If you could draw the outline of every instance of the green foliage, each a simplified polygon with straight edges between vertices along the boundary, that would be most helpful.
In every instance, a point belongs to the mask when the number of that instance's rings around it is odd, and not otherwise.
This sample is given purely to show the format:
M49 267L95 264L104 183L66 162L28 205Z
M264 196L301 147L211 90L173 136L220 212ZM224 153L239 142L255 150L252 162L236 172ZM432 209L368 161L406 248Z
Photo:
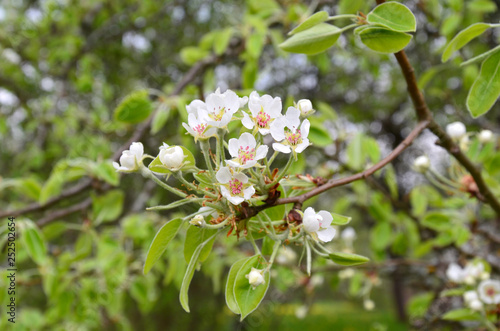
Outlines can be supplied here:
M451 55L455 52L463 47L467 44L472 40L477 37L483 33L488 29L492 27L492 24L480 23L476 23L472 25L461 31L448 43L442 55L442 62L447 62Z
M473 117L478 117L489 111L500 95L500 52L495 52L488 57L482 64L480 73L474 82L469 92L466 103L469 111Z
M447 313L442 316L442 319L446 320L455 321L468 321L481 320L482 318L479 312L474 311L468 308L458 308L460 309L455 309L447 312Z
M347 266L352 266L362 264L368 262L369 260L368 258L360 255L348 253L339 252L329 253L329 258L334 262L340 265Z
M319 24L328 20L329 16L327 12L325 11L321 11L314 14L308 18L298 26L296 28L289 32L289 35L293 35L302 31L304 31L313 27Z
M157 233L153 240L147 253L143 271L144 274L147 274L163 254L171 240L174 238L181 227L182 223L182 219L174 219L163 225Z
M383 26L391 30L401 32L416 32L416 19L412 12L405 6L399 3L391 1L382 4L376 7L367 15L366 19L370 24Z
M336 26L324 23L320 23L304 31L295 34L280 45L281 48L286 51L296 53L301 53L311 55L320 53L331 47L338 39L342 31Z
M115 119L122 122L131 123L138 123L143 121L148 118L151 113L153 108L152 104L150 100L148 91L144 90L140 90L130 94L130 95L123 99L123 101L119 104L115 110L114 115Z
M406 47L412 38L412 36L406 33L400 32L385 28L377 27L368 27L364 28L358 28L356 31L364 45L370 49L377 52L384 53L394 53L398 52Z

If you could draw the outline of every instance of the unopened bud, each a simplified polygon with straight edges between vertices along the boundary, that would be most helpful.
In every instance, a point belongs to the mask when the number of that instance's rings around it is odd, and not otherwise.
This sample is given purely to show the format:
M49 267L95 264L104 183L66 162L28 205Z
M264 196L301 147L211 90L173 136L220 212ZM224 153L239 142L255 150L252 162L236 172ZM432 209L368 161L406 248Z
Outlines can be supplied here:
M448 124L446 127L446 131L449 136L453 139L457 141L461 138L466 134L466 128L464 124L460 122L455 122Z
M494 136L492 131L488 130L483 130L479 133L478 137L479 141L484 144L489 143L494 141Z
M265 281L263 274L264 270L262 270L256 269L252 267L250 273L245 276L249 281L249 283L252 287L254 289L258 286L266 282Z
M366 299L365 301L364 299L363 305L366 310L370 311L374 309L375 308L375 304L372 300L368 299Z
M203 227L206 223L203 215L197 215L191 219L189 223L192 225L199 227Z
M421 156L420 156L415 159L413 164L416 170L421 173L425 173L430 167L430 160L427 156L423 155Z
M302 99L297 102L297 107L300 111L302 116L305 117L309 116L310 115L316 111L313 108L311 101L308 99Z

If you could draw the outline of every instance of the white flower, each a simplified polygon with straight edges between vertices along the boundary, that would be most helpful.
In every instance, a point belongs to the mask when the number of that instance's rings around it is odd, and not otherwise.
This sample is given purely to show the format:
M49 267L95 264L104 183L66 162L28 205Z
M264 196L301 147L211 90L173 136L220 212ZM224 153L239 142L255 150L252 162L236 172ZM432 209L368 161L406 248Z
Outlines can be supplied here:
M268 150L268 146L264 145L259 146L256 150L256 141L253 135L249 133L244 133L237 139L233 138L229 140L228 145L229 152L234 159L232 160L226 160L226 162L229 166L243 168L250 168L256 165L258 160L263 159L267 154Z
M461 139L466 133L466 128L464 124L460 122L455 122L448 124L446 127L446 131L449 136L453 139L457 141Z
M294 250L290 249L292 248L286 248L288 249L281 250L277 257L276 258L276 262L280 264L292 264L296 261L297 257L297 255Z
M490 280L484 280L479 284L478 288L479 296L482 301L487 304L499 304L500 302L500 281L496 280Z
M466 277L470 277L474 279L481 279L482 275L484 271L484 264L480 262L470 262L465 266L464 270Z
M206 223L203 215L199 214L198 214L189 221L189 223L195 226L199 227L203 227Z
M470 302L469 301L468 305L470 309L477 311L481 311L483 309L483 305L481 301L478 300L474 300Z
M449 280L455 283L460 283L464 282L466 275L464 269L462 269L459 265L455 263L451 263L448 267L446 273L447 276Z
M300 111L302 116L305 117L309 116L310 115L315 111L313 108L311 101L308 99L300 99L296 104L296 109L297 107Z
M237 205L246 200L250 199L255 192L253 185L248 184L248 178L245 174L239 173L232 173L228 167L221 167L219 171L217 172L216 177L221 185L221 192L223 196L233 204Z
M297 308L296 308L295 312L295 316L299 319L304 319L306 317L308 310L307 306L303 305Z
M489 143L494 141L494 136L492 131L488 130L483 130L479 133L478 137L479 141L484 144Z
M255 90L250 95L248 106L251 113L250 117L245 111L243 114L242 124L248 129L254 129L254 132L259 131L262 135L266 135L270 133L270 126L274 121L278 117L281 115L282 105L281 99L278 97L273 98L269 95L263 95L261 98Z
M339 271L338 275L340 279L347 279L353 277L355 273L354 269L350 268L347 268L340 271Z
M346 241L352 241L356 239L356 234L355 230L351 227L348 227L344 229L341 234L341 238Z
M330 224L333 220L332 215L328 212L323 210L316 213L312 207L308 207L304 212L303 221L303 225L305 230L310 233L316 235L320 240L324 242L328 242L332 240L335 235L336 231Z
M254 289L258 286L266 282L265 281L263 274L264 270L262 270L256 269L252 267L250 273L244 276L249 280L249 283L252 287Z
M375 304L372 300L368 299L366 299L363 301L363 305L366 310L370 311L374 309L375 308Z
M477 299L479 298L477 292L473 290L469 290L471 291L466 291L463 295L464 300L466 304L467 304L475 300L479 300Z
M236 93L228 89L224 93L220 93L219 87L215 92L208 95L204 106L198 102L192 107L197 107L198 111L198 118L199 120L207 123L209 127L224 128L231 120L234 113L238 111L240 107L246 103L246 98L239 98Z
M322 285L324 282L324 277L320 275L314 275L310 278L309 282L310 286L314 287L318 287Z
M282 143L273 143L273 150L288 154L292 151L294 155L301 152L310 145L309 141L307 137L309 133L310 123L306 118L300 125L300 111L293 107L289 107L285 116L282 116L276 119L271 125L270 131L272 136L276 141Z
M427 156L423 155L421 156L420 156L415 159L413 164L416 170L421 173L424 173L431 167L430 160Z
M143 158L144 150L142 143L138 142L133 142L128 150L123 151L119 161L121 163L113 162L113 165L116 171L123 172L130 172L138 170L139 163L141 163Z
M208 117L208 112L203 108L198 108L194 109L194 106L186 106L186 108L191 107L193 108L188 109L188 124L182 123L185 129L195 138L195 142L199 139L207 139L212 136L216 135L216 128L211 127L209 128L206 120ZM192 104L196 101L202 102L200 100L196 100L191 103Z
M171 170L177 170L181 168L183 164L184 158L187 157L184 153L182 148L179 146L174 146L170 147L168 144L164 143L160 147L159 158L160 162L166 167Z

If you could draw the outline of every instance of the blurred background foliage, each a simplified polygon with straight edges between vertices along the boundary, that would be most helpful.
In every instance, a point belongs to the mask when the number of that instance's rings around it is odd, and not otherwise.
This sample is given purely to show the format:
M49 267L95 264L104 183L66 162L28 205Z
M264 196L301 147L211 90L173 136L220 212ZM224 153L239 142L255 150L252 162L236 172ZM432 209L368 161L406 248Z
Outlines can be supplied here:
M351 216L358 235L356 250L375 261L347 279L338 276L340 268L319 260L314 267L320 280L312 282L296 264L276 268L271 289L261 308L242 323L226 309L223 292L228 267L238 258L251 254L252 247L244 240L217 240L212 254L192 283L190 292L192 313L185 314L177 300L186 263L182 255L183 234L174 240L161 261L146 277L142 275L144 256L158 228L178 213L185 215L196 211L182 206L174 212L145 212L145 207L172 201L173 197L139 176L118 176L110 162L131 137L137 137L153 155L162 141L197 149L180 124L187 120L184 105L219 87L247 94L254 89L283 99L285 107L302 98L310 98L318 111L313 117L310 138L314 145L293 166L293 172L328 178L361 170L388 154L410 131L416 119L399 69L392 57L368 52L353 36L346 33L330 51L312 57L286 54L276 46L286 38L285 34L315 11L325 10L332 14L368 12L376 2L357 0L326 1L270 0L225 1L131 1L127 0L57 1L6 1L0 3L0 212L6 213L30 207L34 209L17 218L18 248L17 300L19 307L17 330L186 330L281 329L404 330L412 323L414 327L445 328L436 318L450 307L448 302L431 305L443 283L441 277L448 262L467 255L455 247L469 244L480 245L481 236L472 230L477 221L493 219L492 212L464 194L452 195L428 185L423 177L411 171L411 161L424 151L443 172L451 163L427 133L384 170L368 180L337 189L311 201L317 208ZM464 107L467 92L479 70L478 64L458 68L458 59L441 65L442 48L458 31L475 22L499 22L499 1L487 0L401 0L417 16L418 29L407 50L429 106L438 122L444 124L460 119L472 130L487 128L498 132L498 104L485 116L473 121ZM150 113L150 119L138 118L136 123L125 123L113 114L116 107L133 92L136 101L119 107L138 107ZM494 29L463 50L459 57L467 58L497 46L500 35ZM496 193L499 158L493 147L478 159L484 164ZM377 309L365 313L362 302L368 286ZM80 184L81 189L62 199L56 198ZM2 246L5 242L6 215L2 221ZM4 315L0 321L1 329L10 328ZM0 301L4 306L9 297L1 290ZM431 217L440 218L442 226L435 227ZM382 284L371 291L380 277ZM3 289L7 278L0 277ZM299 312L308 309L305 319ZM343 246L339 238L333 244Z

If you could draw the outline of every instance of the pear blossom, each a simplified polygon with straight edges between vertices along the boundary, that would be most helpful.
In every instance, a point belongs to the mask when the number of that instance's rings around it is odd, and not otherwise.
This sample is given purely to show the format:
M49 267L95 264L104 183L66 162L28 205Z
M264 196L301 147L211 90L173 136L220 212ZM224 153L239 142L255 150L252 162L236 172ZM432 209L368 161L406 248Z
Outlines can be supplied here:
M482 276L484 272L484 264L480 262L470 262L465 266L464 270L465 276L466 274L465 282L469 284L473 284L477 279L481 279Z
M195 142L199 139L207 139L212 136L216 135L216 128L208 127L208 123L206 120L208 117L208 112L203 107L192 109L187 107L192 107L193 101L190 105L185 107L188 109L188 123L182 123L183 127L194 137ZM199 101L202 103L199 99L194 101Z
M268 146L262 145L256 148L256 142L255 138L252 134L248 133L243 133L239 139L233 138L229 140L228 145L229 152L233 158L232 160L226 160L227 164L232 167L246 168L250 168L256 165L258 160L263 159L267 154L268 150Z
M500 304L500 281L496 280L492 280L488 279L490 280L484 280L479 284L478 289L479 296L482 301L487 304Z
M421 173L424 173L431 167L430 160L427 156L423 155L421 155L415 159L413 165L417 171Z
M301 306L296 308L295 312L295 316L299 319L304 319L307 315L308 311L308 307L304 305Z
M484 144L489 143L494 141L494 136L492 131L488 130L483 130L479 133L478 137L479 141Z
M314 113L315 111L313 108L311 101L308 99L300 99L296 104L296 108L300 110L302 116L305 117L306 117Z
M270 131L272 136L277 142L272 145L274 150L284 153L288 153L293 152L293 154L300 153L311 144L310 143L307 137L309 133L310 123L306 118L301 124L299 119L300 115L300 111L293 107L289 107L285 116L282 116L276 119L271 125Z
M248 184L248 178L245 174L241 173L232 173L228 167L221 167L219 171L217 172L216 177L218 181L221 185L221 191L222 195L234 205L238 205L242 202L251 198L255 192L253 185Z
M341 234L341 238L345 241L353 242L356 238L356 234L355 230L351 227L348 227L344 229Z
M310 233L317 237L324 242L328 242L332 240L336 233L336 230L330 225L333 220L332 215L328 212L323 210L316 213L312 207L308 207L304 212L303 221L303 225L305 230Z
M141 142L133 142L128 150L123 151L121 156L119 160L121 163L113 162L114 169L119 172L132 172L138 169L139 165L142 161L144 153L144 148Z
M296 260L297 258L297 254L290 248L288 248L283 250L277 255L276 260L277 263L285 265L286 264L293 264Z
M449 123L446 127L446 131L447 133L452 139L457 141L461 139L466 133L466 129L465 125L461 122L456 121L458 122Z
M447 278L451 281L455 283L462 283L465 281L466 275L465 270L457 264L455 263L451 263L448 267L446 273Z
M203 215L199 214L198 214L189 221L190 224L199 227L203 227L206 223Z
M375 305L374 301L373 301L369 299L365 299L363 302L363 307L364 305L365 310L370 311L374 309L375 307Z
M472 300L468 305L470 309L477 311L481 311L483 308L483 303L479 300Z
M281 99L278 97L273 98L269 95L263 95L261 98L255 90L250 95L248 105L251 115L251 116L244 112L243 115L242 124L248 129L254 129L254 133L258 130L262 135L266 135L270 133L270 126L274 121L278 117L281 115L282 105Z
M171 170L178 170L183 166L184 158L188 157L184 154L183 149L179 146L170 146L164 142L160 147L159 158L160 161L163 165Z
M467 304L475 300L478 300L479 298L477 292L473 290L468 290L470 291L466 291L463 295L464 300L466 304Z
M263 274L264 270L260 270L252 267L250 273L244 276L249 280L249 283L252 287L254 289L258 286L265 283L265 280Z

